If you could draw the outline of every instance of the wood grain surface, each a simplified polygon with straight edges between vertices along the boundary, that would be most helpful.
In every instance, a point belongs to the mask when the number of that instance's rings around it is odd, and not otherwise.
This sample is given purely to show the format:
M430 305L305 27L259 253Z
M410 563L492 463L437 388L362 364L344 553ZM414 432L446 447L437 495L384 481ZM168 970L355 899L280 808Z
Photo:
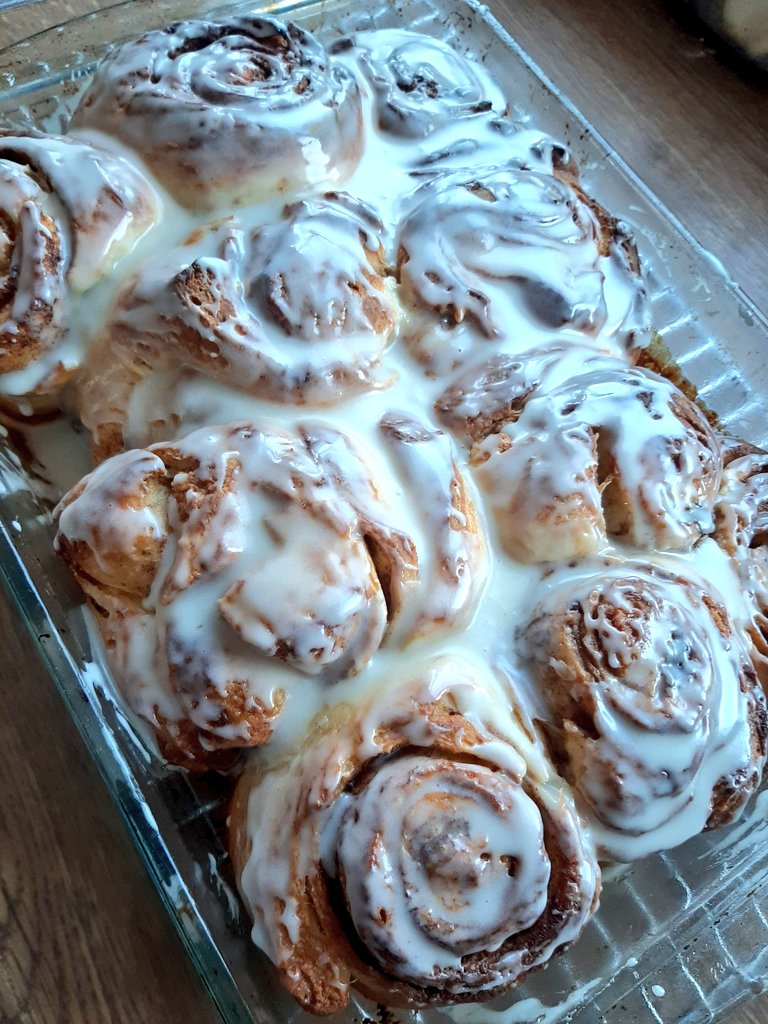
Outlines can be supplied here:
M218 1018L187 958L58 696L4 597L0 597L0 675L6 700L0 722L0 1023L8 1024L138 1024L213 1023ZM703 244L714 253L759 306L768 307L768 91L741 75L676 9L658 0L613 4L595 0L492 0L490 7L544 69ZM0 14L0 46L71 16L99 8L99 0L53 1ZM768 1024L768 995L729 1015L727 1024Z

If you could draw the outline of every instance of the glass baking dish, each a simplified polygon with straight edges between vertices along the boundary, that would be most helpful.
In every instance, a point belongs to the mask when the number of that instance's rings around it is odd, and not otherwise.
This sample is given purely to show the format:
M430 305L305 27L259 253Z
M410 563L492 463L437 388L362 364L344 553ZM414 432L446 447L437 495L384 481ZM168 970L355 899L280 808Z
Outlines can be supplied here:
M485 63L513 101L512 116L565 141L579 163L586 186L613 213L630 222L646 264L656 327L671 353L725 429L767 447L768 322L543 75L483 7L471 0L405 0L396 4L337 0L260 5L195 0L131 0L26 40L0 53L0 122L59 128L93 65L109 44L183 16L267 9L295 19L327 42L346 31L371 27L404 26L442 37ZM141 852L181 936L227 1024L307 1024L309 1020L281 990L266 959L249 943L247 922L236 897L222 837L230 782L216 777L197 779L164 767L147 750L135 722L121 706L89 632L78 589L52 552L50 516L34 495L25 472L6 439L0 438L0 574L54 677ZM342 1024L451 1024L512 1024L561 1020L679 1024L712 1019L768 985L768 792L761 792L741 822L725 832L703 835L668 854L652 857L606 879L600 912L572 950L514 991L514 1002L441 1011L382 1013L368 1003L354 1003Z

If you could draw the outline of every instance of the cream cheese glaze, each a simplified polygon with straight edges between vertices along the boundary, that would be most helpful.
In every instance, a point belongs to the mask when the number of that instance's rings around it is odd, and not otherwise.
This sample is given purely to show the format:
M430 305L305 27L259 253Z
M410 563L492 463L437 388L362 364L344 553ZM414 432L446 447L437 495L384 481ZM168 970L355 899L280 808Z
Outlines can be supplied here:
M289 433L273 424L204 428L177 443L124 453L106 461L64 499L58 511L58 544L105 622L112 647L126 677L124 687L135 712L175 738L184 720L197 728L202 749L256 746L270 739L284 704L290 705L291 719L306 723L327 697L329 686L363 671L383 643L397 651L420 637L458 625L472 618L486 578L486 552L472 499L455 464L449 439L405 420L383 422L396 463L372 477L377 458L326 427ZM433 474L422 481L426 502L418 513L407 505L413 459ZM164 705L170 689L181 707L178 715ZM193 760L197 747L181 751L182 764ZM157 679L160 696L154 700L152 680ZM386 493L401 496L394 508Z
M84 339L73 329L73 308L125 256L160 217L160 198L144 174L105 141L33 134L16 135L0 133L0 394L13 402L57 392L78 367L84 351Z
M577 342L585 337L620 354L645 343L646 310L639 278L633 275L614 224L605 224L570 185L550 171L540 172L523 163L516 165L510 161L505 169L481 167L441 176L426 184L412 197L415 208L399 227L397 258L403 297L412 313L412 322L405 332L406 341L431 371L444 376L481 348L502 348L507 351L531 347L556 331ZM614 273L617 264L624 264L619 274Z
M254 763L241 780L235 798L233 854L243 895L254 916L254 940L270 955L299 1001L328 1012L344 1004L351 977L366 994L400 1005L421 1005L450 996L460 1001L501 991L577 935L592 910L599 884L597 866L587 849L570 798L548 766L535 738L480 662L468 658L438 658L406 667L396 686L353 705L338 705L314 724L309 741L289 760L270 767ZM324 920L324 962L314 954L311 915Z
M312 185L331 185L343 180L358 162L360 139L360 104L357 84L347 69L331 61L320 43L298 26L267 17L240 16L222 22L188 21L152 32L119 47L102 62L73 115L76 128L94 128L114 135L142 156L165 187L184 206L212 211L224 204L258 199Z
M359 170L346 185L346 195L366 198L351 201L345 195L290 206L287 218L280 200L237 212L237 223L228 220L202 235L190 229L188 240L176 251L153 261L122 294L102 339L97 343L82 379L80 404L82 419L97 437L105 424L132 420L125 444L143 444L187 430L201 423L222 420L257 408L252 402L243 402L237 391L267 399L305 405L337 403L358 392L387 389L386 407L423 410L423 404L414 405L414 389L421 386L399 339L388 350L398 319L404 334L411 316L400 311L399 290L384 269L396 259L393 226L399 221L419 180L413 179L407 155L387 150L382 140L369 135ZM248 286L253 276L248 238L277 234L287 256L279 268L272 256L273 271L300 296L312 281L313 323L319 316L329 322L329 331L286 330L271 311L259 312L259 301ZM334 317L322 296L330 273L319 256L310 261L319 245L353 261L345 272L351 282L362 279L377 313L363 321L364 330L353 333L346 315ZM205 269L215 292L202 307L217 324L208 347L195 340L196 324L179 306L180 285L187 294L194 268ZM547 145L538 132L524 131L496 151L497 159L528 159L537 166L552 169L553 144ZM370 241L355 253L341 227L352 227L356 219ZM631 274L622 281L623 303L642 294L641 279ZM524 335L552 342L553 331L528 327ZM616 351L612 340L600 337L592 342L597 351ZM379 170L383 160L392 161L391 178L384 182ZM136 336L146 338L147 352L140 346L141 366L137 369ZM237 307L222 319L221 296ZM590 338L574 336L559 343L590 344ZM228 385L224 390L209 386L205 376ZM221 356L214 365L208 349L213 343ZM345 418L350 408L346 402L333 413ZM203 402L206 420L195 414L195 406ZM327 218L332 210L341 210L335 224ZM157 374L164 374L164 383L154 386ZM336 301L343 310L343 290ZM350 343L358 347L350 356Z
M324 50L274 19L241 19L228 29L193 23L146 37L110 57L83 98L76 123L113 131L158 171L161 148L145 145L146 112L161 103L168 139L200 147L218 137L212 186L178 175L152 186L163 216L119 263L120 272L92 286L72 314L80 341L92 339L76 400L99 459L116 452L60 502L57 542L96 612L116 679L132 709L155 729L164 759L193 769L230 767L241 748L252 747L232 809L232 854L255 937L305 1007L325 1013L344 1006L350 982L383 1003L422 1005L488 998L574 940L596 907L599 856L633 860L735 816L758 780L765 758L766 710L753 677L765 652L764 463L734 459L698 409L671 382L632 366L651 329L643 276L630 235L586 193L563 145L509 118L506 99L482 67L436 41L405 31L367 32ZM232 158L257 124L273 148L303 120L301 62L295 43L339 90L337 112L362 130L331 168L324 127L313 121L318 163L288 146L260 186L236 181L243 160ZM595 669L584 684L592 719L553 695L565 671L556 646L561 606L582 606ZM157 59L156 75L136 79L141 116L104 114L134 70ZM251 69L299 96L266 112ZM627 784L618 798L605 776L609 747ZM248 122L227 156L222 138L244 119ZM188 122L203 93L207 109L199 125ZM180 51L151 51L161 36Z
M717 527L716 534L719 544L731 557L738 573L739 584L750 605L750 620L746 629L756 670L764 687L768 687L768 550L765 545L768 533L768 455L747 445L737 443L727 452L728 460L724 474L720 498L715 509Z
M574 786L589 817L591 830L605 857L621 861L676 845L710 825L720 824L735 817L759 781L765 755L766 719L765 702L743 641L711 583L702 583L692 572L678 576L654 566L629 560L616 564L582 563L578 574L554 572L546 597L535 607L522 635L525 657L548 705L544 726L559 766Z
M504 550L521 561L565 560L595 552L605 545L609 535L646 549L685 548L714 529L713 509L719 489L722 466L719 443L703 413L670 382L644 370L613 366L578 375L551 391L543 387L525 403L516 421L497 425L497 432L480 441L472 451L472 461L498 521Z
M394 29L357 33L353 38L342 39L331 47L331 53L343 60L345 56L362 75L374 101L373 122L381 132L406 141L426 137L445 129L458 140L466 138L467 130L473 132L478 121L483 128L487 122L506 112L507 102L501 91L482 66L463 57L442 40Z
M347 396L387 385L380 359L397 327L398 309L391 283L383 277L383 226L374 209L344 193L330 193L290 204L273 220L246 231L231 217L208 231L194 231L180 248L149 263L119 297L103 343L92 356L81 390L83 417L103 455L125 446L124 422L133 391L148 376L174 366L198 371L246 394L293 404L332 404Z

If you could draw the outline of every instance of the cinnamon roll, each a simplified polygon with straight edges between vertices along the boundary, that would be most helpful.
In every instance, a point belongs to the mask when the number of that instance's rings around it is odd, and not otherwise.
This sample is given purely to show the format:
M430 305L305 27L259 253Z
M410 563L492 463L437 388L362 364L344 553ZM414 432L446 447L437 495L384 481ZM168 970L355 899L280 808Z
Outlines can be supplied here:
M102 622L117 680L133 709L156 729L165 758L176 763L206 767L209 751L260 745L269 740L284 705L294 699L312 714L328 686L358 674L369 664L391 627L401 645L430 630L444 628L471 614L485 577L485 549L480 535L470 536L476 517L458 474L445 482L445 521L434 524L440 564L433 565L424 530L415 541L368 475L376 460L330 429L298 434L246 424L200 430L177 443L123 453L105 462L63 499L57 510L57 544ZM342 460L365 477L365 486L355 498L333 471ZM454 556L454 564L444 568L441 544ZM447 511L465 521L459 529Z
M183 21L121 45L101 62L71 121L76 128L95 128L115 136L143 158L157 178L180 203L191 208L210 210L226 202L243 202L344 181L358 163L361 143L361 112L358 86L348 70L330 60L319 41L299 27L268 16L243 15L216 21Z
M279 219L246 232L230 220L201 236L197 232L180 250L146 267L122 293L104 339L87 366L81 386L81 417L92 433L99 458L124 447L178 434L181 423L168 421L162 399L128 422L135 389L149 378L180 367L194 371L242 393L294 405L310 402L327 404L386 384L380 357L395 332L399 311L384 265L382 222L368 205L340 192L288 204Z
M142 175L120 156L96 142L40 134L16 135L0 132L0 389L6 397L45 395L58 389L73 373L81 357L83 339L71 327L73 306L78 297L106 275L155 221L158 211L156 194Z
M671 382L647 371L630 368L597 370L574 379L550 392L537 393L527 401L520 417L476 445L472 454L476 475L495 515L503 548L519 561L532 562L579 557L603 548L610 536L642 548L685 549L714 528L713 509L720 485L722 466L719 442L703 413Z
M361 75L373 101L374 124L384 134L407 140L419 140L449 128L453 131L476 133L477 122L504 114L508 106L502 92L480 64L465 57L441 40L403 29L381 29L357 34L352 38L342 39L331 48L332 54L348 61Z
M502 992L575 939L594 910L599 889L599 872L569 797L533 741L511 714L504 715L495 682L474 664L443 657L411 671L402 683L385 682L381 691L362 705L338 705L314 722L310 738L291 760L274 766L255 760L238 783L230 814L231 852L240 890L254 921L253 938L277 966L284 984L306 1009L329 1014L345 1006L351 985L374 1000L396 1006L422 1006L481 1000Z
M289 689L303 691L311 702L313 677L328 683L360 670L378 648L387 624L385 600L353 511L323 480L319 470L298 439L278 431L267 433L248 426L195 434L177 445L125 453L107 461L62 501L58 511L58 548L106 623L117 677L135 711L155 727L167 758L186 764L200 759L199 750L258 745L268 740ZM177 758L173 748L182 746L189 725L194 727L197 744Z
M625 862L677 845L704 829L723 825L735 819L758 784L765 761L768 720L764 698L740 638L720 598L711 586L649 564L607 561L602 566L589 564L554 574L521 636L527 665L550 708L544 729L559 769L575 789L604 857Z
M743 596L747 606L748 622L746 628L754 667L764 689L768 692L768 454L752 446L741 443L727 445L726 464L721 490L715 509L716 528L714 538L735 562Z
M505 424L515 422L522 413L527 401L539 390L551 391L588 372L607 369L617 370L626 369L626 362L588 345L555 342L513 355L500 353L482 362L470 365L439 395L434 404L435 411L440 420L469 445L500 431Z
M412 317L405 337L416 358L440 376L449 373L484 347L488 355L499 349L511 354L552 340L553 333L583 343L588 340L621 355L648 340L648 313L644 288L633 248L618 223L595 212L599 208L563 178L521 165L441 176L417 192L418 204L399 227L397 265L403 300Z
M382 465L373 473L373 455L356 449L343 434L317 424L303 430L308 445L338 487L358 512L368 545L386 591L390 618L390 642L401 647L436 630L466 627L474 614L488 577L488 562L484 534L470 490L457 464L451 439L406 415L389 414L379 422L378 433L386 455L390 456L391 470L388 474ZM399 523L408 524L407 530L394 530L381 520L384 497L400 497ZM412 501L418 492L419 502Z

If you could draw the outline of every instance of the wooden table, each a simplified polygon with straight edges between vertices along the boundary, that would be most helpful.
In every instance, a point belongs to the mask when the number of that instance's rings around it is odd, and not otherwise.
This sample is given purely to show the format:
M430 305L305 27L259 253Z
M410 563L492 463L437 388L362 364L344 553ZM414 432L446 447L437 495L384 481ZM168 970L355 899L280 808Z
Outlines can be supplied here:
M170 1022L212 1023L219 1019L188 961L61 702L3 597L0 601L0 678L3 684L5 713L0 718L0 1023L5 1024L164 1024ZM511 32L707 248L718 257L758 304L768 309L768 92L744 80L689 27L677 22L660 0L615 4L593 0L492 0L491 6ZM43 11L34 7L0 15L0 45L101 5L98 0L50 1ZM768 995L730 1016L728 1024L768 1024Z

